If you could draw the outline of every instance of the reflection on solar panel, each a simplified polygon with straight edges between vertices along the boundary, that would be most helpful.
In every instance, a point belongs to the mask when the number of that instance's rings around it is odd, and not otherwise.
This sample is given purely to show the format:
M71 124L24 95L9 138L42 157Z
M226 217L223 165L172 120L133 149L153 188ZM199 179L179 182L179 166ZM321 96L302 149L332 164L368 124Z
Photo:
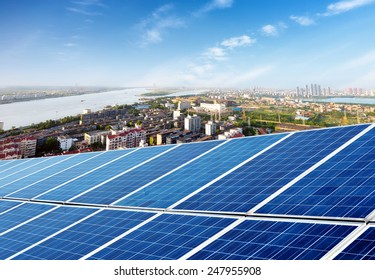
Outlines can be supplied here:
M375 124L359 125L227 140L80 154L57 157L4 161L0 162L0 259L333 259L374 259L375 241Z
M335 259L344 260L375 260L375 227L369 227L366 231L338 255Z

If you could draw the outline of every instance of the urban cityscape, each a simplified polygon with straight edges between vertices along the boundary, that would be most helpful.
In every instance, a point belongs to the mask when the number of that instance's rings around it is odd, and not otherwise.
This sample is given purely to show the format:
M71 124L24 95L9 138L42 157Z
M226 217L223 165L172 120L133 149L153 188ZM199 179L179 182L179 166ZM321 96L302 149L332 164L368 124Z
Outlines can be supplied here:
M369 277L375 258L375 40L375 0L327 0L305 1L281 0L62 0L0 1L0 274L4 279L29 278L48 279L52 277L102 279L121 276L164 279L180 276L200 277L214 276L224 279L259 276L263 279L340 278ZM58 260L95 260L99 262L55 262ZM51 260L50 266L27 260ZM317 262L291 263L292 260L321 260ZM23 264L1 260L26 260ZM327 260L349 260L353 262L327 262ZM289 262L275 263L271 260L285 260ZM98 260L124 261L118 263ZM167 262L176 260L193 262Z

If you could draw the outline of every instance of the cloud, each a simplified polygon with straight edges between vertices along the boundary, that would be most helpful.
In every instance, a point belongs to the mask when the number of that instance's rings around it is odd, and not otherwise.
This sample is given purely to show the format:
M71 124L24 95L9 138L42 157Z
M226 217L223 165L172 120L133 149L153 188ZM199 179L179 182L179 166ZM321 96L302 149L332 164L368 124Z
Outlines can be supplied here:
M65 43L64 46L67 47L75 47L78 45L74 43Z
M93 6L108 7L104 4L103 4L101 0L82 0L78 1L72 1L70 2L77 5L86 6Z
M154 44L159 43L163 41L163 36L167 33L168 29L184 27L186 23L182 19L169 14L174 8L172 4L168 4L160 7L153 11L150 17L142 21L138 26L140 30L142 41L141 46L145 47L150 44Z
M197 16L199 16L201 15L217 9L224 9L232 7L234 0L213 0L209 2L194 14Z
M210 47L212 48L208 48L208 49L203 55L205 58L214 60L219 61L226 60L226 56L227 54L224 48L216 47Z
M252 44L256 42L256 39L253 39L246 35L243 35L238 37L234 37L224 40L225 41L221 42L221 45L230 49L231 49L242 46L247 46Z
M315 22L312 18L305 16L297 16L291 15L290 18L292 20L303 26L307 26L314 25L315 23Z
M340 1L333 3L329 5L328 6L325 13L321 14L321 15L325 16L329 16L341 14L349 11L353 9L357 8L374 3L375 1L375 0L348 0L346 1Z
M267 24L269 25L266 25L262 27L262 31L265 36L278 36L278 32L277 28L273 25Z

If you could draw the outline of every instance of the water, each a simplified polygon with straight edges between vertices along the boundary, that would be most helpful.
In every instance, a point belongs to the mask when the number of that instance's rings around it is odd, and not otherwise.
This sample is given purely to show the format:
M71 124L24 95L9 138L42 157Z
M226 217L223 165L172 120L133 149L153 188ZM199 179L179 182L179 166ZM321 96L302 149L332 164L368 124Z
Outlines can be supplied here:
M73 116L79 114L81 114L84 109L90 109L93 111L97 111L103 109L106 105L125 104L132 104L136 102L141 98L140 94L149 92L149 89L143 88L132 88L130 89L119 90L74 96L38 100L23 102L19 102L8 104L4 104L0 105L0 121L4 122L4 129L6 130L15 127L22 127L52 119L58 119L67 116ZM170 94L173 96L194 95L204 92L201 90L193 90L191 91L183 91Z
M307 101L314 102L318 102L331 103L329 102L337 103L354 104L371 105L375 105L375 98L364 98L346 97L333 97L335 98L320 99L308 100Z

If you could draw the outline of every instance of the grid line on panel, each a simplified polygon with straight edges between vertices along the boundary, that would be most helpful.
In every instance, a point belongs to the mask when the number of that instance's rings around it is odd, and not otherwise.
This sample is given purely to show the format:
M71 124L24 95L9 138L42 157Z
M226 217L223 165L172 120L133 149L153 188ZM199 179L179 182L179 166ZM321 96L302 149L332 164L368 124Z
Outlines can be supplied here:
M24 167L26 168L16 170L15 172L11 173L1 177L0 182L0 184L2 180L6 178L14 175L21 172L26 170L32 167L39 165L39 164L49 160L53 157L48 157L50 158L44 158L40 160L33 160L35 163L31 165ZM14 167L12 167L11 170L14 171ZM3 172L2 170L0 173ZM32 162L31 160L30 162Z
M102 245L89 253L88 253L80 258L80 260L85 260L89 258L95 254L106 248L122 238L131 233L135 231L144 225L148 223L153 220L162 215L162 213L157 213L159 214L156 214L139 224L128 230L116 237Z
M365 232L368 227L366 224L362 224L364 225L360 226L351 233L333 248L325 255L320 259L324 260L331 260L333 259L352 243L364 232Z
M374 125L371 125L364 130L360 133L356 135L351 139L342 145L334 151L318 162L312 166L304 172L291 181L283 187L271 195L254 207L249 211L247 212L250 214L255 212L265 205L266 204L285 191L297 182L304 178L304 177L312 172L317 168L322 165L330 159L336 155L368 132L372 129L373 129Z
M268 260L272 259L277 260L312 259L319 259L328 251L355 229L355 226L344 225L292 222L256 220L246 220L189 258L190 259L234 260L239 259L244 260L248 259L257 260Z
M102 153L98 153L98 154L77 163L57 172L47 176L24 187L8 194L4 197L14 197L13 195L23 191L24 190L50 178L61 173L64 173L74 168L79 165L91 160L97 157L102 155ZM20 198L25 197L21 195Z
M203 186L232 168L285 136L285 134L274 134L276 135L251 137L233 139L197 160L192 164L187 165L177 170L168 176L164 177L136 193L115 204L120 206L135 207L162 208L166 208Z
M96 211L79 220L72 224L48 236L37 242L18 252L8 257L6 260L14 259L16 257L26 252L31 249L48 240L59 234L80 223L99 213L105 209L100 209Z
M33 197L33 199L36 199L51 192L64 186L65 185L70 183L78 179L96 171L104 167L133 153L137 151L137 149L133 149L135 150L129 152L114 159L103 164L84 173L67 181L52 188L38 195Z
M375 138L375 129L371 129L365 134L359 137L353 142L334 156L300 180L278 195L273 197L266 203L259 205L256 213L261 214L284 215L317 216L349 218L364 218L367 220L371 219L371 215L375 214L374 208L375 202L375 161L374 157L375 153L375 148L373 145Z
M100 172L102 168L104 168L107 166L117 162L126 157L129 156L139 150L137 149L133 149L133 150L129 152L125 150L126 153L118 157L99 166L76 177L46 191L32 198L35 199L39 199L48 201L51 200L59 201L63 201L67 200L65 198L61 199L59 199L59 194L64 191L64 187L68 186L73 183L77 183L74 181L79 181L79 180L84 178L88 175L94 173L94 175L96 171ZM65 191L66 194L66 192L71 193L71 188L69 191ZM116 151L112 153L118 153L118 151ZM78 194L80 193L82 192L78 192ZM42 197L45 196L47 197Z
M229 140L227 140L220 144L201 154L171 170L167 172L161 176L153 180L137 189L115 201L110 204L113 205L119 202L124 199L129 197L134 194L135 194L156 182L182 168L187 165L192 163L200 158L222 146L229 142Z
M50 209L44 212L29 219L11 228L7 229L7 230L0 233L0 236L2 236L7 233L22 226L47 214L55 210L61 206L57 206L55 207Z
M214 235L233 222L233 218L189 215L173 214L163 214L158 217L113 243L88 259L124 259L128 260L137 259L156 259L160 260L165 259L177 259L186 253Z
M1 208L0 216L10 211L11 211L16 208L21 206L21 205L25 203L26 202L13 201L9 201L1 199L1 202L5 201L10 202L15 202L11 204L10 207L3 207L5 208L1 207L0 210Z
M103 182L81 193L80 194L73 197L66 201L69 202L75 200L80 197L89 192L96 189L105 184L127 173L151 161L156 158L165 154L177 148L178 146L176 145L148 159L122 172Z
M313 130L305 132L297 132L287 139L253 160L241 167L184 202L178 206L179 209L190 210L231 212L247 212L308 169L334 151L348 141L353 138L353 135L360 133L368 126L360 126L340 127L340 128L320 130Z
M37 170L36 171L21 177L11 182L8 182L7 184L0 186L0 190L4 189L5 187L10 185L21 180L25 178L30 178L31 176L40 172L58 164L68 160L72 158L77 156L78 154L71 156L67 156L66 158L56 162L41 169ZM51 160L56 159L58 160L57 156L56 158L51 157Z
M8 168L1 170L0 169L0 174L4 172L14 168L15 167L22 165L28 162L32 161L32 159L25 159L25 160L14 160L10 161L6 164L4 165L9 165ZM11 163L15 163L15 165L14 165ZM19 161L18 165L17 163Z
M348 246L337 255L334 259L337 260L375 260L375 226L369 226L363 233Z
M211 185L239 168L267 151L280 143L292 135L293 135L293 133L289 133L283 138L267 147L249 158L239 164L221 175L217 177L205 185L180 200L168 207L168 209L172 209L176 207L193 196L197 194Z
M62 206L57 209L43 216L7 233L0 237L0 259L4 259L33 244L61 229L97 210L93 208L78 207Z

